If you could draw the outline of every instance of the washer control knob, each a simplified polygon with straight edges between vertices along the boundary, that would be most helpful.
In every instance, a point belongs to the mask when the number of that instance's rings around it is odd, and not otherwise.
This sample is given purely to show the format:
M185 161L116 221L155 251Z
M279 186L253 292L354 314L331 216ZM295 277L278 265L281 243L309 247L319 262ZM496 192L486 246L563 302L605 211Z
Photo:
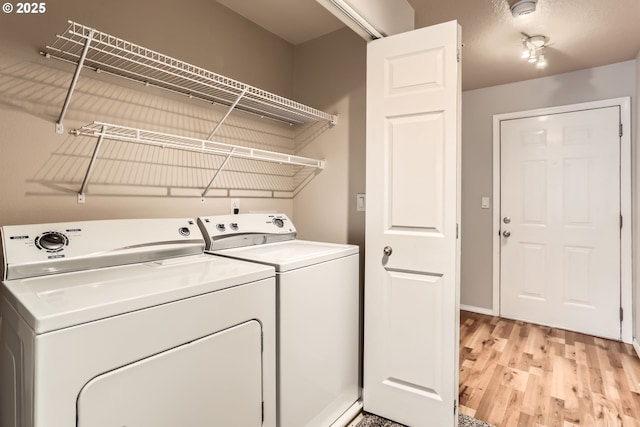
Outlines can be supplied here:
M222 232L226 231L226 228L224 224L220 223L221 224L217 224L216 227L217 230Z
M273 219L273 223L276 227L280 228L283 228L284 224L284 220L280 218L275 218Z
M182 227L178 229L179 233L180 234L184 236L189 236L190 234L190 229L187 227Z
M35 243L38 248L43 249L49 251L58 251L62 250L68 241L67 237L63 234L58 232L47 232L36 238Z
M229 225L231 229L231 230L236 231L238 230L238 224L236 223L230 223Z

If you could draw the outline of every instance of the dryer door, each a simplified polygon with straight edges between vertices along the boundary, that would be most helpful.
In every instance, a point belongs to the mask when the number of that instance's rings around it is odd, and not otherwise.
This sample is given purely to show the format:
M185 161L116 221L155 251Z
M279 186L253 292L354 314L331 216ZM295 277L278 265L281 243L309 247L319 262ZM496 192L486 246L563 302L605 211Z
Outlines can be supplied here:
M160 427L191 426L227 426L260 427L262 423L262 397L261 328L259 322L253 320L166 351L101 375L88 382L79 394L77 405L79 427L148 426ZM153 339L153 337L140 337L140 339Z

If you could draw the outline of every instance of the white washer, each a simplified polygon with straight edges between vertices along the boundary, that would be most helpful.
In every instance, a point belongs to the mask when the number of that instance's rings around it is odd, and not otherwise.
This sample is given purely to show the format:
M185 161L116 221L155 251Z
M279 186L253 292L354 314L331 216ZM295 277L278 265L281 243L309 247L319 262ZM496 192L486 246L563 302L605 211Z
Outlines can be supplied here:
M205 237L208 253L272 266L276 268L278 312L278 326L278 427L322 427L346 425L361 409L359 379L359 250L357 246L297 240L295 227L284 214L240 214L198 218L198 223Z
M204 242L194 220L185 219L94 221L2 227L3 275L0 296L0 425L24 427L203 426L276 427L275 352L275 268L204 255Z

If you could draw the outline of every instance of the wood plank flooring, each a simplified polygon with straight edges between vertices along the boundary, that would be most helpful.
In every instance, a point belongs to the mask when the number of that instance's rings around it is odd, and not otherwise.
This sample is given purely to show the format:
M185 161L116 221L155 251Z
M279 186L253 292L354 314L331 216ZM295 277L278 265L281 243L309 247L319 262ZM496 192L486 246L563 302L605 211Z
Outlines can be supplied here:
M631 345L563 330L461 311L460 336L460 411L497 427L594 427L607 426L640 427L640 361Z

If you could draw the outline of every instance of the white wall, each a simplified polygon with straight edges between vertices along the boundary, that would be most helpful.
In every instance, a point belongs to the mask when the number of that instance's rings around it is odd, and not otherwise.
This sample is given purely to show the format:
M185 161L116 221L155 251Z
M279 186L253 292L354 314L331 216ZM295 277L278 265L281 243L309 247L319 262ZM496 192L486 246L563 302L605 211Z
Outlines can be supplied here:
M356 193L365 193L365 120L366 42L347 28L295 47L294 92L295 98L301 102L308 103L329 112L339 114L338 125L326 131L309 144L299 146L299 154L316 158L326 158L328 167L295 197L293 209L300 238L361 245L361 255L364 250L364 212L356 212Z
M461 304L482 309L492 309L492 214L492 209L481 209L481 196L492 196L492 116L496 114L635 95L636 91L636 60L553 76L504 85L463 92L462 99L462 223ZM632 110L635 111L635 96L632 100Z
M99 162L89 185L86 204L76 204L76 194L85 172L95 139L56 134L54 128L74 69L72 65L40 56L37 51L54 42L56 34L63 33L70 19L230 77L287 97L293 96L293 46L214 1L187 0L173 1L138 0L134 1L58 0L47 4L47 12L42 15L2 14L0 25L0 225L109 218L178 216L183 217L229 213L229 199L212 197L202 204L198 195L210 180L219 159L182 152L108 142L101 153L110 158ZM66 130L96 120L203 138L207 136L225 110L203 102L90 71L83 71L64 123ZM288 152L293 149L293 135L288 126L235 115L215 138L226 142ZM242 198L241 210L272 210L293 214L292 199ZM242 179L261 179L250 174Z

